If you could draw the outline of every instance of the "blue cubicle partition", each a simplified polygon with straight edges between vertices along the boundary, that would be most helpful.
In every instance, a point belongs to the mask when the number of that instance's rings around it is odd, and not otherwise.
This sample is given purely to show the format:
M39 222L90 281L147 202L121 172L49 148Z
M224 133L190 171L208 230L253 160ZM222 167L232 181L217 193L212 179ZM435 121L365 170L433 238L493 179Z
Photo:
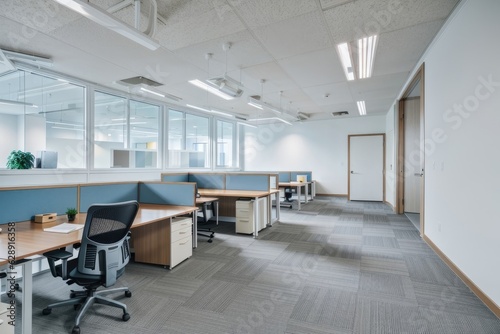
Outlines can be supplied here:
M270 178L268 174L261 174L263 175L256 174L252 175L244 174L226 174L226 190L242 190L265 191L269 191L270 187Z
M64 214L68 208L77 208L78 186L74 185L70 186L37 187L22 189L17 188L15 189L4 188L0 189L0 201L2 208L0 211L0 224L4 224L12 221L16 222L30 220L35 214L50 213L56 212L59 215Z
M225 189L225 174L219 173L189 173L189 182L195 182L200 189Z
M141 203L156 204L163 204L185 206L195 206L195 183L188 182L182 183L173 183L151 182L139 182L139 200Z
M110 203L134 200L138 200L138 182L126 182L124 183L119 183L85 184L80 185L80 193L79 212L86 212L91 205L95 203Z
M291 181L290 176L290 172L279 172L279 182L287 183Z
M297 181L297 175L306 175L307 177L307 182L311 182L312 180L312 172L310 171L292 171L294 172L290 172L290 180L293 181Z
M164 182L189 182L189 173L163 173L165 174L161 174L161 181Z

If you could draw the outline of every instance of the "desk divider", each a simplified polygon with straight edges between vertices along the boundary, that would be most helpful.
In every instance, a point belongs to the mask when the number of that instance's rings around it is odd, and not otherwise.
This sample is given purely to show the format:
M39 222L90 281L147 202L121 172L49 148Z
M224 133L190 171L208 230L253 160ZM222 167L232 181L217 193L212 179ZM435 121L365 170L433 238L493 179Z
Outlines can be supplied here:
M161 176L161 181L164 182L189 182L189 173L162 173Z
M118 182L114 183L80 184L79 212L86 212L91 205L95 203L112 203L133 200L138 200L138 182Z
M294 172L290 172L290 180L293 182L297 181L297 175L306 175L307 177L307 182L311 182L312 180L312 172L310 171L292 171Z
M195 182L200 189L226 189L226 173L189 173L189 182Z
M290 172L279 172L279 182L281 182L286 183L291 181L290 176Z
M66 185L64 186L50 186L15 188L0 188L0 201L2 208L0 211L0 224L5 224L11 221L17 222L22 221L31 220L35 214L48 213L57 212L58 216L64 214L69 207L77 207L78 185Z
M239 174L226 174L226 190L242 190L265 191L270 191L270 178L269 174Z
M156 204L163 204L183 206L195 206L195 188L196 184L191 182L156 182L153 181L149 182L139 182L139 200L141 203Z

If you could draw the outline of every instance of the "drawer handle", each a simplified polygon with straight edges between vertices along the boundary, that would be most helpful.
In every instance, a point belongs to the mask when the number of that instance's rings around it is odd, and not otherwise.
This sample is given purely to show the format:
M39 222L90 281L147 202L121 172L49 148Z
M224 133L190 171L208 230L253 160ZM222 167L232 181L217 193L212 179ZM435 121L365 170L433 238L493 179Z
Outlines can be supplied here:
M180 245L184 245L188 242L187 241L183 243L178 244Z
M188 232L179 232L179 234L186 234Z

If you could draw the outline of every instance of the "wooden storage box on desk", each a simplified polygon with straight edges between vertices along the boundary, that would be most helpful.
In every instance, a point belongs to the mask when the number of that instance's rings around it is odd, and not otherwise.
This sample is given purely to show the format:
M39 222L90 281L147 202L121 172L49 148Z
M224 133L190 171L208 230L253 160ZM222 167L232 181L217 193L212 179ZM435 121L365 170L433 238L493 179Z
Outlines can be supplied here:
M135 261L140 262L167 266L171 269L178 264L192 256L192 218L188 217L175 217L177 218L168 219L161 223L150 224L133 229L132 234L133 245L135 252Z
M46 223L53 222L55 221L57 217L57 213L47 213L43 214L36 214L34 217L34 222L37 223Z

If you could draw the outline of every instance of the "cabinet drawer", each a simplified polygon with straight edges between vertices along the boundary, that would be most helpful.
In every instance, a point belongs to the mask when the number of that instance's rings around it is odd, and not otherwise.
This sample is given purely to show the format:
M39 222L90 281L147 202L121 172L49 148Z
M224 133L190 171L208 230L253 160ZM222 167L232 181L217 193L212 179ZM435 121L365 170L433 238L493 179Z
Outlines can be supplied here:
M184 238L174 242L171 245L171 256L170 269L186 259L192 256L192 240L191 236Z
M184 238L189 237L191 237L192 233L191 225L183 228L171 231L171 241L172 243Z
M247 219L237 219L236 222L236 233L252 234L254 230L253 224L253 220Z
M177 218L172 218L171 227L171 231L174 232L174 231L188 227L191 227L192 223L192 218L188 217L175 217Z
M237 201L236 202L236 209L245 209L249 210L249 209L253 208L253 201L245 201L239 200Z

